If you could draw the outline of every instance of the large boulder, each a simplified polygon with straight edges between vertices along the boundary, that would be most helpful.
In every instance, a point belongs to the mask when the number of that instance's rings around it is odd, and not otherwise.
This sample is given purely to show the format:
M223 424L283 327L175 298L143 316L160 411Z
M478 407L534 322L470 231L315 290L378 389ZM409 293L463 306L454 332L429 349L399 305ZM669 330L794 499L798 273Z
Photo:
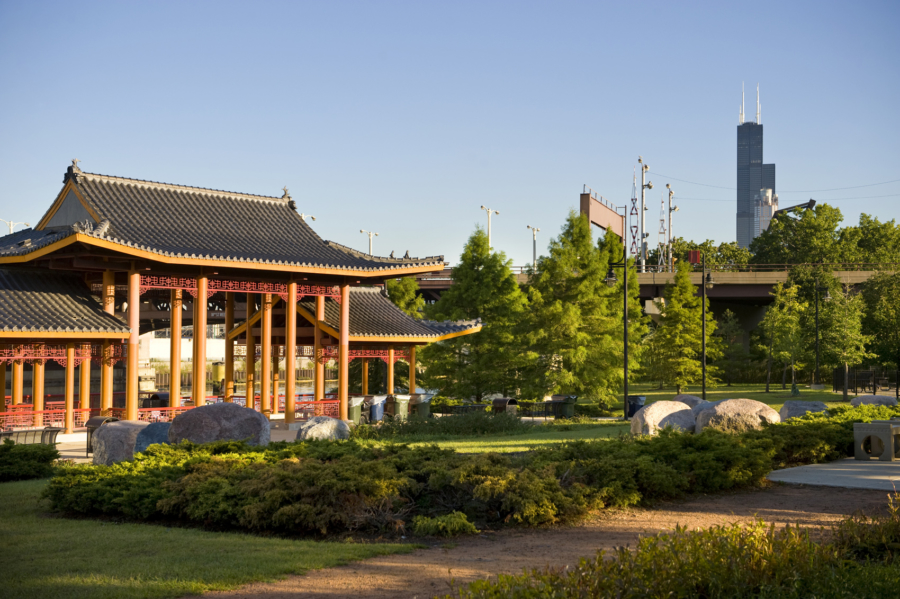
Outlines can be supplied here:
M827 411L827 407L823 402L813 401L787 400L779 411L779 415L782 421L801 416L810 412L823 412Z
M237 404L223 402L196 407L181 414L172 421L168 434L169 443L177 443L186 440L196 443L207 443L217 441L244 441L251 445L267 446L270 440L270 423L264 415L252 409L243 407Z
M674 397L672 401L676 402L680 402L685 404L691 408L704 403L710 403L701 398L693 395L685 394L679 394Z
M145 422L127 421L105 423L94 431L92 438L93 464L98 465L111 465L123 461L132 460L136 439L139 433L149 425Z
M145 451L151 444L168 444L168 434L171 424L168 422L155 422L151 423L138 433L134 447L134 453L139 453Z
M898 405L896 398L890 396L874 395L859 395L851 399L851 406L869 405L884 406L892 407Z
M302 424L298 431L297 440L341 440L348 439L350 435L350 428L348 424L342 420L324 416L317 416L311 418L306 422Z
M780 414L764 403L748 399L739 398L719 401L712 406L700 411L696 418L696 432L700 432L706 428L713 428L729 432L743 432L749 430L762 428L763 423L777 423L781 421Z
M712 408L723 400L709 401L701 400L701 402L691 408L693 414L696 419L701 412Z
M647 435L655 434L658 430L667 426L686 432L694 432L695 419L689 407L683 403L676 401L657 401L642 408L636 412L631 421L631 432L636 435L640 434Z

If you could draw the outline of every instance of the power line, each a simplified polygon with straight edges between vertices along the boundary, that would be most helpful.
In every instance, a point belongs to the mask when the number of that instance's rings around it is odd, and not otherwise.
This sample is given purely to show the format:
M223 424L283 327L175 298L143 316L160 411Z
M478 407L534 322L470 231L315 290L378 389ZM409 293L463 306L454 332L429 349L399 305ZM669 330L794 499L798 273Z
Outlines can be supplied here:
M870 184L861 185L827 189L805 190L779 190L778 193L813 193L862 188L883 185L900 181L900 179L897 179L888 181ZM666 175L654 171L652 174L666 179L670 179L689 184L733 191L736 191L737 188L719 186L695 182L684 180ZM872 196L875 197L890 197L888 196Z
M867 196L858 197L838 198L823 199L818 202L820 203L825 203L835 201L857 200L866 199L881 198L900 197L900 194L891 194L887 195ZM677 196L678 200L702 201L723 202L734 202L737 200L731 199L721 199L699 198L686 197L682 196Z

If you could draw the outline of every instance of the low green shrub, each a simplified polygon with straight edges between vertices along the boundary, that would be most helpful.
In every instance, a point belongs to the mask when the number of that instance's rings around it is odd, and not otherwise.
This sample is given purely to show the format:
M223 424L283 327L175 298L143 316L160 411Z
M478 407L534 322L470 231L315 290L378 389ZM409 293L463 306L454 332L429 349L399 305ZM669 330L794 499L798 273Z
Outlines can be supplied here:
M773 468L831 460L852 454L852 423L900 415L898 408L867 407L834 409L828 415L814 414L740 435L711 430L695 435L665 430L655 437L639 436L589 442L582 441L542 448L521 455L487 454L466 455L432 446L415 447L390 443L373 444L366 441L274 443L263 449L239 443L189 444L153 446L132 461L109 466L61 466L44 492L56 511L89 515L114 515L143 520L173 519L217 529L233 528L303 535L402 531L418 516L437 518L458 511L480 527L516 524L532 526L571 521L592 510L759 485ZM399 432L447 427L450 432L507 423L501 431L524 425L511 416L466 415L387 425L378 429L405 439Z
M524 422L516 415L504 413L495 414L482 411L477 411L436 417L424 418L412 414L405 420L393 420L374 425L362 425L354 428L351 434L354 439L379 439L383 440L400 439L407 441L428 437L441 437L519 434L535 431L534 426Z
M888 516L871 519L855 516L841 522L826 536L829 542L814 539L806 530L789 526L780 530L760 520L748 526L731 525L693 531L680 527L673 533L641 538L635 550L623 547L608 554L600 550L593 559L583 559L574 569L554 570L534 570L518 576L500 575L496 581L476 581L446 599L466 599L599 598L634 599L673 597L707 597L726 598L765 597L793 598L822 597L872 598L894 596L900 575L900 516L892 499Z
M590 418L605 417L612 416L612 412L605 406L598 403L579 402L574 405L575 417L582 416Z
M470 522L465 514L460 512L455 511L448 514L435 517L417 516L413 519L413 533L420 536L439 536L450 537L465 534L477 534L479 531L472 522Z
M48 477L53 473L54 463L60 456L54 445L45 445L39 444L27 445L17 444L6 438L0 446L0 482L23 480Z

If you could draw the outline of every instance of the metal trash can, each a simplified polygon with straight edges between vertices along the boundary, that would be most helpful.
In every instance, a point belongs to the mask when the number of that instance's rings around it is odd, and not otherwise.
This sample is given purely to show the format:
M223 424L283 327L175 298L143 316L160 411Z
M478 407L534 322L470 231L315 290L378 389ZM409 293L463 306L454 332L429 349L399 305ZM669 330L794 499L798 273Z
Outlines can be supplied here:
M627 411L629 419L633 417L640 409L644 407L646 399L646 396L630 395L627 398Z
M141 398L139 402L139 407L144 408L164 408L169 406L169 399L170 395L169 392L152 392Z
M88 419L85 424L87 432L86 447L86 457L92 453L92 438L95 430L101 426L109 422L116 422L120 420L116 417L102 416L96 416Z
M385 411L385 404L387 397L385 394L380 396L367 396L365 404L368 408L369 412L368 419L369 423L381 422L383 419Z
M409 395L391 395L387 397L385 405L385 413L389 415L394 419L401 420L406 420L408 416L408 412L410 397Z
M555 395L551 397L554 419L569 418L574 418L574 407L578 397L574 395Z
M492 404L492 413L496 414L501 413L517 414L518 404L516 400L511 398L498 398L493 400Z
M362 420L362 407L365 400L365 396L351 396L348 400L348 419L355 424L360 424Z
M415 414L420 418L429 418L431 415L431 400L434 395L428 394L414 394L410 396L410 403L409 401L410 411L414 406L415 410Z

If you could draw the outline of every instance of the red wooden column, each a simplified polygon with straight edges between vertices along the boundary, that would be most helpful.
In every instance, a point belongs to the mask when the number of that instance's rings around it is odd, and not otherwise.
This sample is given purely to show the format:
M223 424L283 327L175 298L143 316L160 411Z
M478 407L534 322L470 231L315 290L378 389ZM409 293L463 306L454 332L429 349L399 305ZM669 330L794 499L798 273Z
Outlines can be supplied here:
M412 394L416 393L416 346L412 344L409 348L409 358L408 362L409 366L409 393Z
M297 336L297 284L294 280L288 283L287 300L285 310L286 317L285 340L285 422L290 423L295 421L296 362Z
M12 364L12 376L11 397L13 405L17 405L22 404L24 392L23 390L24 384L24 362L21 360L14 360Z
M114 362L110 359L111 355L111 342L105 339L102 344L101 363L101 410L106 411L112 408L113 402L113 366ZM112 271L108 270L103 272L102 285L102 290L103 308L106 313L115 315L115 276Z
M349 319L350 297L350 285L345 283L341 287L340 325L339 336L339 390L338 394L340 413L340 420L348 420L349 376Z
M392 344L388 349L387 372L386 392L389 396L394 394L395 356L395 352Z
M81 362L79 376L79 405L80 410L90 410L90 381L91 373L90 369L91 365L91 361L89 355L88 357ZM84 420L87 420L89 414L84 414Z
M194 347L194 352L192 395L194 407L204 405L206 400L206 349L208 277L201 273L197 278L197 293L194 304L193 343Z
M169 397L169 407L181 407L181 350L182 328L183 293L181 289L173 289L170 293L170 374Z
M68 343L66 347L65 388L65 408L64 433L68 434L73 432L74 428L74 407L75 373L75 347L74 343Z
M43 427L43 414L39 413L44 410L45 370L45 362L41 358L33 362L33 395L32 399L34 415L33 424L36 427Z
M361 358L362 362L362 378L361 389L362 395L368 395L368 386L369 364L368 358Z
M234 292L226 292L225 321L225 380L223 392L225 402L232 403L234 395L234 339L228 336L231 331L234 327Z
M322 344L322 334L319 323L324 321L324 312L325 298L322 296L316 296L316 310L314 332L314 400L320 400L324 399L325 391L325 359Z
M271 385L272 379L271 375L272 361L272 294L262 294L261 340L261 353L260 398L261 411L265 414L271 414L272 410L271 397Z
M140 271L132 270L128 274L128 320L131 331L128 342L127 367L126 374L126 399L125 420L138 420L139 374L138 370L139 342L140 331L139 327L140 317Z
M255 315L255 295L247 292L246 341L246 358L245 362L246 370L246 401L245 406L255 410L255 352L256 344L250 321L251 317Z

